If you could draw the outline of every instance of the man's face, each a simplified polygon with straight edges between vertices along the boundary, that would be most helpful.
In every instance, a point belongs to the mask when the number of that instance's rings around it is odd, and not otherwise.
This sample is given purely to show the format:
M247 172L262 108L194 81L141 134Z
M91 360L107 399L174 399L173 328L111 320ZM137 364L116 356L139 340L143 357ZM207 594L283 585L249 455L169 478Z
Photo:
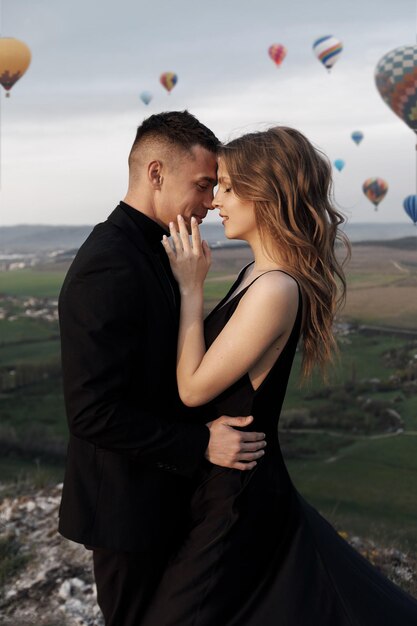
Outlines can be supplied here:
M180 158L173 168L166 170L162 169L163 178L160 190L155 199L155 219L168 228L170 220L177 224L177 216L182 215L189 231L191 231L190 221L193 214L200 224L209 210L212 209L213 189L217 182L217 162L215 154L196 144L191 150L191 154Z

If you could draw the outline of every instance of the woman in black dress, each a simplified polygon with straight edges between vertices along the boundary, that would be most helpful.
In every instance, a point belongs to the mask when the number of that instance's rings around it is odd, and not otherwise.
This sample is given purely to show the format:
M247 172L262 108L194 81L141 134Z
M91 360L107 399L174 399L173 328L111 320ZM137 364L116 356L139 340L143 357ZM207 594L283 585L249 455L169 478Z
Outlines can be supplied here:
M336 531L295 489L284 463L278 439L277 425L296 348L300 338L303 350L302 373L307 377L315 365L324 368L336 346L332 331L333 317L345 294L344 273L333 251L342 219L330 202L331 166L298 130L277 126L264 132L248 134L222 147L219 159L219 187L212 205L220 210L227 238L247 240L253 251L255 261L244 268L227 294L203 322L203 283L211 260L207 243L201 242L197 222L193 220L191 244L183 221L170 225L174 248L165 238L164 245L180 287L182 299L178 349L177 376L181 398L188 406L203 406L206 421L221 415L253 415L252 428L266 433L266 445L258 460L242 465L242 470L222 468L207 462L197 477L185 540L167 567L142 626L371 626L417 626L417 601L391 582L356 551Z

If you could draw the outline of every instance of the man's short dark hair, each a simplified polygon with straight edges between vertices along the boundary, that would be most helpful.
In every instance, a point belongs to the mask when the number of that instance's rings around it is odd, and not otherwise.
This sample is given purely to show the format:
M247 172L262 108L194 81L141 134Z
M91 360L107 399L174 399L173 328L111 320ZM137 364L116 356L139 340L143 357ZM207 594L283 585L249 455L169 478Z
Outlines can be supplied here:
M197 120L198 119L186 110L184 111L178 111L164 112L152 115L143 121L143 123L138 127L135 140L132 147L132 152L144 138L148 139L163 140L188 152L193 146L198 145L213 153L217 153L220 143L218 139L210 129Z

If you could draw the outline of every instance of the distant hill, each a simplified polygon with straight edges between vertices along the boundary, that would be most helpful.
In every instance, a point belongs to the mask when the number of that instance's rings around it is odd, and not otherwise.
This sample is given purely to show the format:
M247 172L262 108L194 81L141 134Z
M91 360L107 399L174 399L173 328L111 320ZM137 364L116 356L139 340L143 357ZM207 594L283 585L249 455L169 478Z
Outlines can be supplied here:
M20 226L0 227L0 253L4 254L25 253L42 253L60 250L77 249L87 237L94 226L89 225L77 226L58 226L36 225L18 225Z
M55 251L77 250L92 230L93 225L69 226L25 225L7 226L0 227L0 255L19 254L40 254ZM393 247L403 249L417 249L417 228L414 236L408 236L409 231L415 231L412 227L402 224L380 224L378 229L368 224L354 224L346 231L352 244ZM202 225L202 235L213 248L222 247L238 247L246 244L233 240L226 240L222 224L209 222Z
M352 242L352 245L357 246L357 245L366 246L381 246L398 249L405 250L417 250L417 236L412 237L404 237L397 239L377 241L379 240L368 240L362 241Z

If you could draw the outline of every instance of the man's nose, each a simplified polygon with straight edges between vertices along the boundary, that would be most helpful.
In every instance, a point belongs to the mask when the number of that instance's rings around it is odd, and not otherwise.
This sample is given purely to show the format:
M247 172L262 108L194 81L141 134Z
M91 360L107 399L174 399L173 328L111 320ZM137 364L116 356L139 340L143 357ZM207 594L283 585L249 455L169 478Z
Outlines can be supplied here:
M210 210L214 208L213 205L213 201L214 201L212 192L211 194L206 195L203 202L204 206L207 210Z

